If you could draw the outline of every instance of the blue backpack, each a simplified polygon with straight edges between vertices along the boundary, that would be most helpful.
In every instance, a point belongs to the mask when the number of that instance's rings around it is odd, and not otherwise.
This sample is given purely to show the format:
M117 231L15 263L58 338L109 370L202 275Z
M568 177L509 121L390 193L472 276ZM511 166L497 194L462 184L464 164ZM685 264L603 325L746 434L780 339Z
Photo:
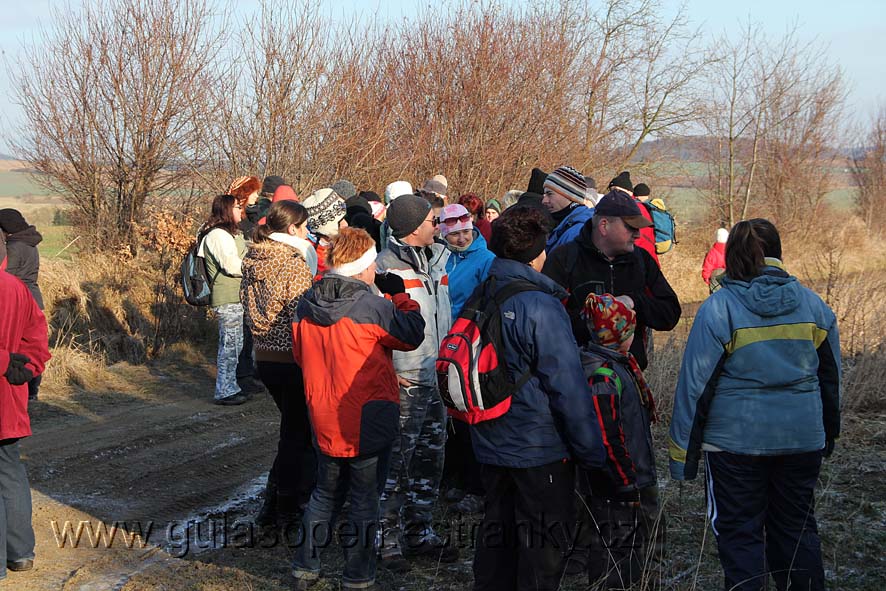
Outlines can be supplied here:
M660 255L669 252L678 241L676 237L676 225L674 217L666 208L661 199L654 199L643 204L649 212L652 219L654 228L656 253Z

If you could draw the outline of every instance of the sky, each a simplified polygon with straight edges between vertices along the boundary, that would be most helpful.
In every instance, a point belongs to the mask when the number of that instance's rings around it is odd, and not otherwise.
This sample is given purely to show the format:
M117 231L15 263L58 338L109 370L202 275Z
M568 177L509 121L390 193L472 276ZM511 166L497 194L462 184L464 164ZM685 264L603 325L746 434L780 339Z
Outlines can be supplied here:
M842 67L847 81L849 115L860 122L866 122L886 100L886 0L876 0L745 0L726 2L719 0L686 0L687 13L692 24L701 28L703 34L712 38L725 32L736 34L748 20L761 24L766 35L775 38L796 24L802 41L814 41L827 48L830 58ZM0 73L0 152L7 151L7 138L10 130L21 121L21 111L14 103L5 64L16 61L23 41L30 40L40 27L49 25L55 12L80 5L82 0L0 0L0 52L4 61ZM397 20L413 16L429 3L404 0L321 0L324 7L335 19L377 13L380 18ZM241 0L235 3L237 13L250 13L258 4L258 0ZM676 0L661 0L666 12L675 13L681 2ZM521 0L503 0L504 4L521 2Z

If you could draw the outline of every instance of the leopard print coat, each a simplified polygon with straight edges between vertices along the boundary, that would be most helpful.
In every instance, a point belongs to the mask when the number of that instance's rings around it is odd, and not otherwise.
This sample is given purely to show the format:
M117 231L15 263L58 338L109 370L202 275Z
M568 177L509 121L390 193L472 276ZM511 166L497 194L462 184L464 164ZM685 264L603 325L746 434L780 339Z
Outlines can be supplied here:
M284 352L292 349L292 320L301 295L312 287L312 276L307 263L300 253L294 247L272 240L251 244L243 260L241 289L240 294L247 322L253 334L255 348L259 350Z

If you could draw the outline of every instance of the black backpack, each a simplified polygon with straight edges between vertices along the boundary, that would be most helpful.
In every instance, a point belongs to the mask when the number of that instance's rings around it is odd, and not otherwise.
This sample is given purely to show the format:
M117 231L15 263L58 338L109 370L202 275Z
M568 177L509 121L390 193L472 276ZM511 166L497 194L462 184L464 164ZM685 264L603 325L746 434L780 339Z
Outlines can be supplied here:
M197 255L201 244L206 235L214 228L208 228L198 233L195 241L185 255L180 267L181 275L180 280L184 297L188 304L195 306L206 306L210 304L211 282L208 276L205 258Z
M528 369L516 380L511 380L505 360L502 333L501 305L512 296L525 291L540 291L539 287L529 281L521 280L512 281L500 290L496 290L496 279L491 277L479 285L468 300L448 333L442 340L436 364L438 386L443 402L448 408L448 415L470 424L474 424L500 417L509 410L512 395L530 379L532 372Z

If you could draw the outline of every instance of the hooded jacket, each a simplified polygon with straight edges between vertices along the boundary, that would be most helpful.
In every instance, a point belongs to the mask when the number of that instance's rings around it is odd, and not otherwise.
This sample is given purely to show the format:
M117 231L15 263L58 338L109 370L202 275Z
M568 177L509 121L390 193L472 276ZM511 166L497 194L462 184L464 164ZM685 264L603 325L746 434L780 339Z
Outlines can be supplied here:
M47 323L44 316L28 289L22 281L7 272L0 271L0 440L15 439L31 435L30 422L28 412L28 384L11 385L5 376L9 363L11 352L26 355L31 361L26 365L35 376L41 374L50 356L48 348Z
M550 234L547 241L545 251L549 254L557 247L572 241L576 239L586 222L592 218L594 213L594 209L580 204L574 204L569 206L571 211L554 229Z
M390 272L400 276L410 297L419 304L424 322L424 339L417 349L406 352L396 351L392 357L397 374L419 385L436 385L436 360L440 343L451 326L451 307L449 295L449 279L445 269L450 252L442 243L436 242L429 247L417 248L405 244L392 236L376 260L379 273Z
M710 284L711 277L715 270L725 270L725 243L715 242L705 257L703 262L701 274L702 278L706 284Z
M293 324L293 356L304 372L305 394L316 444L321 453L334 457L352 457L376 453L391 443L397 435L399 422L399 388L391 357L391 350L411 351L421 344L424 325L417 303L404 294L398 294L389 300L373 293L368 285L359 280L328 273L300 299L297 309L298 321Z
M673 479L694 479L703 444L711 449L746 455L777 455L809 452L822 449L827 441L839 437L841 365L839 338L835 315L819 297L787 273L777 259L768 259L763 274L747 283L725 277L721 281L722 288L710 296L699 309L689 336L678 381L670 430L670 469Z
M535 284L539 290L521 292L502 303L502 337L506 361L512 377L521 376L528 367L532 370L531 377L512 397L509 411L498 418L471 425L473 447L479 463L516 468L536 467L569 458L589 469L604 467L605 459L600 433L587 382L584 376L578 350L571 333L568 316L559 301L566 296L562 288L527 265L509 259L495 258L488 272L502 288L511 281L522 279Z
M7 272L21 279L28 288L41 310L45 307L41 292L38 285L39 263L39 253L37 247L42 241L42 235L37 231L35 226L31 225L27 229L11 234L6 234L7 264Z
M487 242L475 227L473 231L474 241L463 251L452 251L446 263L446 270L449 277L449 295L451 303L451 315L454 319L459 315L465 303L479 284L483 282L487 277L490 265L495 258L495 254L488 250Z
M566 304L572 323L573 332L579 345L585 345L591 340L586 324L580 315L589 292L601 295L606 292L616 296L629 295L633 300L637 318L636 337L630 351L644 370L647 365L645 336L647 327L660 331L671 331L677 324L681 315L681 308L677 296L656 264L645 250L635 247L631 253L620 255L610 261L592 242L592 223L584 226L576 239L551 253L544 266L543 273L564 287L569 294Z
M299 299L311 286L313 277L306 261L301 252L292 246L272 239L251 244L243 260L240 299L244 307L246 321L252 332L257 360L279 360L268 352L290 352L292 345L291 326ZM293 361L290 354L287 361Z

